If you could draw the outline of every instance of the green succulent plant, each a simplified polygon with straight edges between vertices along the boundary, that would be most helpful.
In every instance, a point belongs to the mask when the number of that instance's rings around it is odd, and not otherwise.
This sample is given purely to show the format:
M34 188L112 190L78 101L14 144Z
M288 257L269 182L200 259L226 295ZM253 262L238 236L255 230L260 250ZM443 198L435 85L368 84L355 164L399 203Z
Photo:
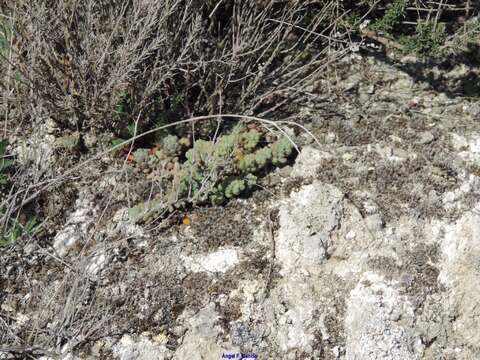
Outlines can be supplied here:
M256 130L244 131L240 126L230 134L222 136L215 142L202 140L197 141L192 149L187 152L186 156L187 160L184 165L185 176L182 177L180 192L192 199L192 202L209 202L213 204L220 204L231 198L236 197L250 190L256 183L257 178L254 174L270 165L277 166L285 165L288 157L292 152L293 148L288 139L281 139L269 146L259 147L262 134Z
M157 199L147 201L138 205L128 209L128 213L130 220L134 222L138 222L144 220L151 219L156 213L160 213L165 207L163 203Z
M290 155L292 152L292 145L289 139L283 138L273 144L271 148L272 153L272 157L271 161L274 166L280 166L286 164L288 160L287 159Z
M133 154L134 158L134 161L139 164L142 163L146 163L148 160L150 155L148 150L143 148L142 148L135 150Z
M286 164L293 150L293 146L288 139L282 138L272 143L268 144L263 134L253 129L247 130L239 124L228 134L221 136L214 140L196 140L194 146L185 153L185 161L179 165L179 170L175 175L177 179L177 185L173 191L176 195L175 201L192 204L205 204L220 205L233 198L241 196L251 190L256 185L258 173L270 166L278 167ZM168 206L168 201L150 200L131 209L130 216L133 221L138 221L152 218L152 213L158 213ZM177 137L170 134L161 140L162 149L172 156L178 154L180 150ZM140 149L135 152L135 162L139 161L144 162L149 155L146 149Z
M416 36L405 36L400 39L400 43L404 46L403 51L406 53L414 53L420 55L428 55L433 56L442 54L442 46L445 42L447 37L444 24L438 24L436 26L432 23L424 23L418 22L416 29Z
M181 147L178 143L178 137L174 135L165 135L167 136L163 137L161 141L162 149L164 149L167 154L172 155L178 155L181 149Z

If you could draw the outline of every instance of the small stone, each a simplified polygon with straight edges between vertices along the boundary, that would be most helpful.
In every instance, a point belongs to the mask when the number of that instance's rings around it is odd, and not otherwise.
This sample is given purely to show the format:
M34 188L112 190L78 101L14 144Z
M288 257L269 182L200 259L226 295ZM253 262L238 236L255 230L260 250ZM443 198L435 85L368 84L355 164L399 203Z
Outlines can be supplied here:
M289 166L285 166L279 169L278 172L279 175L284 178L288 178L291 174L293 169L292 167L288 165Z
M454 149L454 150L459 151L464 151L468 149L469 147L469 145L467 139L463 136L452 133L451 136L451 142Z
M444 75L448 78L453 79L458 79L466 77L471 70L466 64L460 64L456 66L446 74Z
M243 218L242 214L238 213L234 215L233 220L235 222L241 223Z
M277 173L275 173L270 175L269 180L268 182L270 186L275 186L281 183L281 176Z
M316 148L305 146L301 151L296 160L295 164L292 169L291 174L292 177L304 177L315 176L317 172L321 169L325 161L331 158L331 156L329 153L315 149Z
M436 115L440 115L442 114L444 110L443 105L442 107L438 106L433 106L435 107L430 108L428 112L431 114Z
M475 103L473 104L468 105L465 110L466 113L474 118L478 118L476 117L480 116L480 105Z
M195 272L204 272L202 271L217 273L224 273L234 266L240 261L238 252L234 249L221 249L221 250L208 254L204 256L197 256L193 258L184 256L183 259L185 267L190 271Z
M21 313L17 313L16 315L16 319L17 323L21 326L25 325L30 319L29 317Z
M400 310L398 308L392 309L389 318L391 321L395 321L395 322L400 320L402 314Z
M419 102L415 99L413 99L409 101L407 105L408 105L408 108L411 108L409 109L417 107L418 103Z
M346 237L347 240L351 240L355 239L356 235L356 233L352 230L348 232L345 237Z
M363 103L363 107L369 107L371 106L370 101L370 96L369 94L365 92L361 92L359 96L359 100L362 105Z
M392 88L395 89L411 89L412 85L413 87L413 83L412 79L408 78L401 78L394 83L392 84Z
M94 276L98 274L105 266L106 262L107 259L105 254L100 254L98 255L93 257L92 262L87 266L87 270L90 274Z
M417 63L418 62L418 58L416 56L412 55L408 55L403 57L399 61L403 64L413 63Z
M406 159L407 159L409 155L408 152L402 149L398 148L394 148L392 151L392 155L399 158Z
M58 128L56 123L53 119L49 118L45 120L45 129L47 134L53 134Z
M24 254L28 256L33 254L34 250L35 252L36 247L34 243L28 243L24 248Z
M457 194L454 194L456 193L452 191L445 193L443 200L446 203L453 203L457 198Z
M163 333L161 333L153 337L152 339L155 343L162 344L166 344L168 341L168 336Z
M338 346L335 346L332 350L332 352L335 358L339 358L340 354L340 350Z
M356 88L359 84L361 80L361 75L357 74L353 74L353 75L346 79L344 85L345 83L344 90L346 91L350 91Z
M365 212L370 215L378 212L378 206L375 202L370 199L369 199L365 201L363 205Z
M15 312L15 309L11 306L5 303L2 303L1 307L0 305L1 310L5 311L6 312Z
M435 190L431 190L428 195L428 203L430 203L432 205L436 203L439 199L439 197L436 191Z
M419 134L419 139L417 140L417 144L421 144L423 145L431 143L435 138L433 134L431 132L427 131Z
M375 88L374 84L371 84L369 85L364 89L365 93L369 94L371 94L369 95L374 94L375 90Z
M421 338L417 338L415 342L413 344L413 348L415 352L416 353L423 357L424 352L425 350L425 346L422 341Z
M335 133L334 132L330 132L326 135L326 139L328 143L333 143L336 141L336 137L337 138Z
M381 230L384 226L384 222L380 214L372 214L374 215L367 216L365 219L366 224L371 231L376 231Z
M388 137L392 142L397 143L402 143L403 141L400 137L393 135L391 135Z
M97 138L96 136L89 133L88 133L86 134L85 134L83 139L84 141L85 146L88 148L92 148L97 142Z

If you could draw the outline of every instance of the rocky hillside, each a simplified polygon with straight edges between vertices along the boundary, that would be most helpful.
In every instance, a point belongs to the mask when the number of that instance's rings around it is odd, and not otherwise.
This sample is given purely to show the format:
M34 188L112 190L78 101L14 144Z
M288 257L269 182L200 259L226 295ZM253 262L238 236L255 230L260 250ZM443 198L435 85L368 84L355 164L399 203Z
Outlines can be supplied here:
M288 126L284 128L301 148L292 164L267 175L251 196L230 201L227 205L195 207L186 212L174 212L157 226L146 228L129 221L128 208L119 205L127 190L121 188L125 173L114 169L115 158L110 153L85 167L85 178L73 189L49 194L45 205L51 209L51 224L61 224L45 243L19 242L17 246L2 250L1 292L2 329L29 346L3 344L0 359L12 359L17 353L23 358L60 359L210 359L243 358L320 359L474 359L480 356L479 310L480 259L480 107L476 98L466 96L464 89L479 70L464 63L425 64L410 56L395 61L366 54L352 53L331 68L326 78L311 88L311 103L302 109L302 125L310 133ZM30 137L38 152L22 154L38 161L39 170L56 160L52 150L55 129L47 124ZM29 345L51 338L57 342L48 348Z

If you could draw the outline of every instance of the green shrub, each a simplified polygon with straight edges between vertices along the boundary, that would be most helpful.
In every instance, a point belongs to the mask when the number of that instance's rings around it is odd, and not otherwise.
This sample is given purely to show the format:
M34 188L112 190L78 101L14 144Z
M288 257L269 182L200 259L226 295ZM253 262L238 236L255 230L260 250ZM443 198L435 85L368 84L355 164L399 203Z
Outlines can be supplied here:
M37 220L36 217L31 217L24 225L16 219L10 219L7 229L1 234L0 239L0 246L6 246L14 244L20 236L25 235L31 235L35 233L37 224Z
M373 22L371 29L379 33L382 33L390 35L394 29L400 22L404 18L405 14L405 9L409 2L408 0L396 0L390 4L383 17Z
M464 49L466 43L478 43L478 22L472 17L466 23L458 22L456 16L452 16L450 5L433 3L423 6L425 10L429 9L429 12L415 12L415 3L410 0L396 0L386 4L386 9L379 18L378 13L379 9L371 8L371 23L368 29L374 32L375 36L386 36L399 46L393 47L405 54L413 54L431 57L439 57L458 52L458 48ZM382 1L376 6L382 8L384 5ZM349 17L355 16L355 10ZM353 31L360 31L356 27ZM408 9L411 4L412 8Z
M438 24L435 27L433 23L419 23L416 28L416 36L405 36L400 39L400 42L403 46L403 51L406 53L413 53L421 55L436 56L442 55L442 46L444 45L446 38L445 26L442 24Z

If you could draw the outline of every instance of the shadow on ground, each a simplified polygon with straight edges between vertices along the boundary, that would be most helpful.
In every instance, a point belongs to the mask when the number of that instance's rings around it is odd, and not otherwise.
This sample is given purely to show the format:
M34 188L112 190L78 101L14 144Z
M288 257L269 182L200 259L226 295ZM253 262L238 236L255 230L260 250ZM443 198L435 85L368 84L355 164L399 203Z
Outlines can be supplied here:
M467 98L476 97L480 97L480 75L477 70L480 64L480 44L470 44L466 50L458 54L442 59L429 59L428 61L420 60L403 64L396 61L387 56L384 51L375 52L370 50L363 50L365 54L396 68L412 77L417 82L423 82L429 84L432 90L443 93L451 98L458 97L463 97ZM456 67L464 65L468 70L464 72L459 72L460 77L454 78L445 76Z

